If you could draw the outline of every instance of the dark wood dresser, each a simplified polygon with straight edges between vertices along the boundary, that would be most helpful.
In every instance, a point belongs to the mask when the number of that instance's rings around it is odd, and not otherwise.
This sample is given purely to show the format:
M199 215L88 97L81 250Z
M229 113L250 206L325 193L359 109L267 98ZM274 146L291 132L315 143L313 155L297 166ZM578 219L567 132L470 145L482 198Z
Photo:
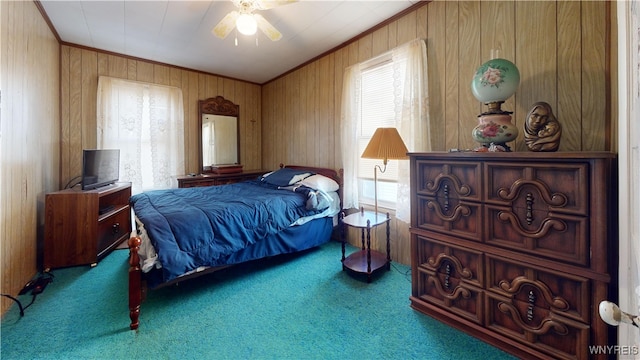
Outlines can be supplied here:
M209 173L191 176L183 176L177 178L179 188L207 186L214 186L227 184L256 179L259 176L268 172L268 170L245 170L245 171L234 173L219 174Z
M45 218L43 270L55 268L88 264L94 265L118 245L129 237L131 230L131 213L129 203L131 195L131 183L118 183L93 190L82 190L78 188L68 189L45 194Z
M599 357L590 354L589 345L616 345L615 328L607 326L598 316L598 305L603 299L616 301L618 244L617 237L617 170L615 154L602 152L546 153L523 152L503 153L467 153L411 153L411 193L412 307L521 358L591 359Z

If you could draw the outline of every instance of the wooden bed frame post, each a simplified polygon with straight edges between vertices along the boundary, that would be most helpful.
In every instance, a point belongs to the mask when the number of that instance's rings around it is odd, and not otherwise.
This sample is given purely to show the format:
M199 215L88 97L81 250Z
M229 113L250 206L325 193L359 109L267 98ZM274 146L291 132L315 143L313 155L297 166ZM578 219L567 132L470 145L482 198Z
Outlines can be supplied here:
M129 315L131 320L130 329L134 330L138 329L139 323L140 308L142 299L142 295L141 278L142 274L140 266L140 261L138 253L141 243L141 239L136 236L129 238L128 244L130 253L129 256Z

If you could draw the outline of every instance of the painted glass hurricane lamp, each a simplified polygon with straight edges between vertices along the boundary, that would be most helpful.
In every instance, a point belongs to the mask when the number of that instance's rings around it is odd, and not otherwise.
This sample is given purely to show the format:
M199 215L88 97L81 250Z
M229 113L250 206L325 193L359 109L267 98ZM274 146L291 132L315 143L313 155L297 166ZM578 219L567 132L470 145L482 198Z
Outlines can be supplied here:
M502 110L501 105L515 93L520 81L519 69L510 61L499 57L483 63L476 72L471 83L472 94L481 102L488 106L488 111L478 115L478 125L473 129L472 134L473 139L482 145L475 151L512 151L506 143L514 140L518 135L518 129L511 121L511 112Z

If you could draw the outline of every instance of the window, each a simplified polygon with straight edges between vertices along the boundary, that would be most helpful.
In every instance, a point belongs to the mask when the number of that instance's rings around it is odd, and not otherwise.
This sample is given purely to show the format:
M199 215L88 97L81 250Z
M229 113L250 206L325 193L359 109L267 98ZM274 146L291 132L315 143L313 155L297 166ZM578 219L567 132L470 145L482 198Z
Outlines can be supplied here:
M98 148L111 148L120 149L120 181L132 182L132 194L148 190L176 187L176 176L184 174L184 114L181 90L177 88L150 84L107 77L100 77L98 88L98 127L97 142Z
M343 204L344 208L356 208L363 204L372 204L374 196L374 166L383 162L359 158L374 132L380 126L395 127L398 131L409 151L431 151L429 108L428 104L426 43L421 39L415 39L369 61L347 67L344 73L341 107L341 136L342 164L344 171ZM409 223L410 209L409 163L405 160L390 160L386 172L378 176L378 205L396 210L396 218Z
M369 141L378 127L397 127L398 107L402 104L397 104L396 99L402 99L404 73L406 61L399 59L394 60L387 58L377 62L361 72L361 114L358 126L358 153L362 154ZM384 173L378 172L378 206L395 209L397 196L398 168L398 161L389 161ZM382 166L382 160L358 158L358 189L360 203L364 204L373 205L375 194L374 169L376 165Z

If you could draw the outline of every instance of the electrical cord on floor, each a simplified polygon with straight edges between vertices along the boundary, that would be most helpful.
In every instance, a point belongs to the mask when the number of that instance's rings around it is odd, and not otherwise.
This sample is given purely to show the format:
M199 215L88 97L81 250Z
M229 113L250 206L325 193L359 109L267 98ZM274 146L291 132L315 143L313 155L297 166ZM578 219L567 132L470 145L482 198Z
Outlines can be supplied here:
M16 298L10 295L6 294L0 294L0 295L8 298L12 300L18 304L20 310L20 314L22 318L24 315L24 309L20 301ZM35 295L32 301L32 302L32 304L35 299Z
M405 279L411 282L411 268L407 269L404 273L397 267L396 267L394 263L392 261L391 265L397 272L403 275L404 275Z
M30 281L26 284L20 292L19 295L25 294L31 290L32 298L30 303L23 307L22 303L15 297L8 294L0 294L0 295L8 298L12 300L18 304L20 311L20 316L23 317L25 310L33 304L38 294L42 293L48 284L53 281L54 275L49 272L45 272L36 278Z

